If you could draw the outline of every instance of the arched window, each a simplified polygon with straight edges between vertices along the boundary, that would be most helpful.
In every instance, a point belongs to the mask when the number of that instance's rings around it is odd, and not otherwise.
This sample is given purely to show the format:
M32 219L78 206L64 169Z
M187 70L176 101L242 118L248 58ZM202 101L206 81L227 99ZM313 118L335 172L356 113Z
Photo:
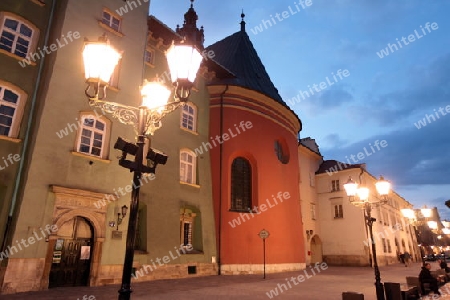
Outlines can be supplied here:
M0 135L14 138L18 136L18 134L22 117L26 94L18 89L14 86L6 82L0 81Z
M27 21L19 17L12 14L6 13L0 13L0 49L11 53L19 57L25 58L29 54L34 50L35 45L34 45L38 38L38 31L34 25Z
M89 155L96 156L104 159L108 156L109 143L108 143L110 127L110 121L103 117L98 117L88 113L82 113L80 120L80 126L78 129L78 135L76 147L76 151L82 153Z
M242 157L238 157L233 160L231 168L231 210L248 211L252 208L252 175L250 162L246 159Z
M196 158L194 153L190 151L186 150L182 150L180 153L180 181L186 183L192 184L196 184Z

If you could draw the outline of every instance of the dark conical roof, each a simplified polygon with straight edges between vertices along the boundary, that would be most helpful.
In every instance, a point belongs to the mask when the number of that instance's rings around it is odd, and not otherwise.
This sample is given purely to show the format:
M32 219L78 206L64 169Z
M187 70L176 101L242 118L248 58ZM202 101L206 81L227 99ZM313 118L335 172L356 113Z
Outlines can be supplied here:
M214 51L214 60L235 74L237 78L221 79L220 83L240 86L260 92L287 106L279 94L278 91L272 82L251 41L248 35L245 31L245 23L241 25L241 31L235 33L207 47L208 52L210 50Z

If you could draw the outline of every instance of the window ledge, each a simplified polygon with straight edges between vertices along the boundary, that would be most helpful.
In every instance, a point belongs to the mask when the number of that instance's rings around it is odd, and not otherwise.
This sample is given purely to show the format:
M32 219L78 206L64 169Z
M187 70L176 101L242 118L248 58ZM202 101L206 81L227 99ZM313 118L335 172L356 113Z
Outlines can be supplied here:
M104 29L120 37L123 37L124 35L124 34L118 31L117 31L105 24L100 20L98 20L98 25Z
M149 62L145 62L145 66L146 65L151 68L155 68L155 65Z
M180 127L180 129L186 132L188 132L194 135L198 135L197 136L199 135L198 132L192 130L182 127Z
M242 209L243 210L237 209L229 209L229 212L244 213L256 213L256 212L249 208L250 209L246 210Z
M186 251L184 254L183 250L179 250L180 254L183 255L198 254L204 254L204 252L199 250L194 250L196 249L190 251Z
M134 255L148 255L149 253L148 251L142 250L134 250Z
M0 49L0 53L15 59L21 62L25 59L24 58L12 53L7 51L3 49ZM27 63L29 62L24 62L24 64L34 66L36 66L36 63L32 60L30 58L30 64Z
M94 156L89 155L74 151L71 152L72 155L88 159L98 161L104 163L111 163L111 160L104 159Z
M45 6L45 2L41 0L32 0L30 1L42 7Z
M195 184L188 183L186 182L180 181L180 183L181 185L190 186L197 188L199 188L202 186Z
M21 141L21 139L18 139L5 136L1 135L0 136L0 140L10 141L11 142L16 143L20 143Z
M118 87L110 86L108 84L107 88L108 90L118 93L120 90Z

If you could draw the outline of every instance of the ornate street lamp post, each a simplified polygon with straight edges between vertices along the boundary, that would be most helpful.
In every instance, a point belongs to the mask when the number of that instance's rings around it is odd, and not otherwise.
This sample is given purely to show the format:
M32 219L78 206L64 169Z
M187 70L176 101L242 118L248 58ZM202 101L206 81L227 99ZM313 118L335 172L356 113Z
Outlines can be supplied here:
M385 300L384 288L381 279L379 268L377 262L376 248L375 241L373 237L373 229L372 231L373 223L377 220L371 216L372 207L374 207L384 204L388 201L387 195L388 196L390 189L390 183L382 178L381 176L375 185L378 193L381 199L374 202L369 201L370 190L366 187L360 186L350 178L344 186L347 195L351 203L364 209L366 222L369 229L370 239L372 243L372 250L374 265L375 279L375 283L377 300Z
M424 237L424 232L423 228L426 226L432 231L437 229L437 222L428 220L432 215L432 209L428 208L426 206L420 210L406 209L402 209L401 211L404 217L408 218L409 221L413 226L416 233L416 237L418 241L422 259L422 263L425 264ZM433 242L435 242L434 235L433 236Z
M112 73L120 58L121 54L109 45L108 40L103 36L96 42L86 42L83 53L86 81L88 85L85 92L91 106L98 107L107 112L124 124L134 125L137 136L137 144L127 142L119 137L114 147L122 151L122 156L119 161L119 165L133 171L133 184L127 233L126 248L121 287L118 300L129 300L131 292L131 278L138 213L140 188L140 180L143 174L155 172L157 164L165 164L167 160L166 155L154 149L150 148L146 158L150 161L150 165L143 165L145 138L149 138L158 129L162 126L161 122L163 117L186 103L202 60L201 54L195 47L184 44L172 45L168 50L166 54L173 84L175 88L175 95L172 102L168 102L171 91L157 82L145 82L141 88L142 104L138 107L129 106L104 100L106 96L106 89ZM134 155L134 161L126 160L126 154Z

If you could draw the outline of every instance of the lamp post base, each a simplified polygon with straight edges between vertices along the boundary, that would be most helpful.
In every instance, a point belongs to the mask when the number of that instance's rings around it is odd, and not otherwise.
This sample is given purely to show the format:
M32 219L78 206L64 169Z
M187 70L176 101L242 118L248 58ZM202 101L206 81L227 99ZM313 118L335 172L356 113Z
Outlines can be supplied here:
M375 282L376 292L377 300L385 300L385 295L383 283L379 282Z
M123 287L118 291L119 295L118 300L130 300L132 291L130 287L125 288Z

